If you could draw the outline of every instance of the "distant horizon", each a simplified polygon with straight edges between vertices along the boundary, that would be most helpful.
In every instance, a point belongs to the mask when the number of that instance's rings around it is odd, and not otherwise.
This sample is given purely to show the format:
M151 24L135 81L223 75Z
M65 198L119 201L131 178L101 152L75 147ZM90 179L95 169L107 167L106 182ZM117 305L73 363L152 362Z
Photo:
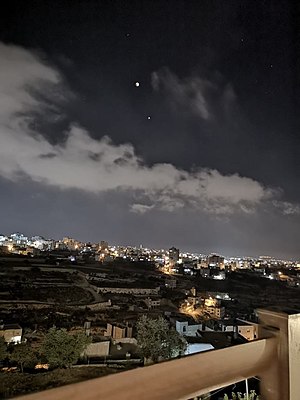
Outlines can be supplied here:
M47 240L61 241L65 237L72 239L77 240L82 243L86 243L97 244L102 241L106 241L109 246L120 246L138 248L141 246L146 249L161 250L168 250L172 247L179 248L180 253L184 253L208 256L213 254L223 256L226 258L236 258L247 259L245 258L255 259L269 257L272 259L280 261L297 262L300 258L287 258L274 256L271 254L249 255L233 255L228 252L214 251L199 251L189 250L183 249L176 245L177 244L172 244L168 246L152 246L144 245L144 243L134 244L125 244L121 242L118 243L112 242L104 238L99 240L94 241L90 240L85 241L69 234L65 234L59 237L59 235L49 236L37 233L33 234L26 234L25 231L19 230L15 230L9 234L1 232L0 231L0 235L9 236L16 233L22 234L26 237L30 237L39 236Z

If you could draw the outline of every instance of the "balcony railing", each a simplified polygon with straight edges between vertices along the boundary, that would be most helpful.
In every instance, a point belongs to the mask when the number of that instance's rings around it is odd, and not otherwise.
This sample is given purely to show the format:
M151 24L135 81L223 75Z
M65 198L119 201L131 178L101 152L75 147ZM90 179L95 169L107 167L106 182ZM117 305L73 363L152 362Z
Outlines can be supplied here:
M259 376L261 383L261 394L263 400L300 400L300 314L281 313L264 310L259 311L260 322L259 339L252 342L223 349L210 351L121 373L58 388L17 398L27 400L158 400L185 400L196 397L214 390L240 381L253 376Z

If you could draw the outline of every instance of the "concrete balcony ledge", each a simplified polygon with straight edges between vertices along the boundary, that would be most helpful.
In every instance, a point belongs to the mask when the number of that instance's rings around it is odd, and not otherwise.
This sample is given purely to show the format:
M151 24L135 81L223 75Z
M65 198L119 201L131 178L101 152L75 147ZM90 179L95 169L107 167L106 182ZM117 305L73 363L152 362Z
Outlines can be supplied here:
M262 382L261 387L262 398L266 400L299 400L300 396L300 314L291 315L261 310L259 312L261 323L260 333L263 338L252 342L223 349L210 351L116 374L25 396L18 397L19 400L122 400L185 400L237 382L253 376L259 376Z

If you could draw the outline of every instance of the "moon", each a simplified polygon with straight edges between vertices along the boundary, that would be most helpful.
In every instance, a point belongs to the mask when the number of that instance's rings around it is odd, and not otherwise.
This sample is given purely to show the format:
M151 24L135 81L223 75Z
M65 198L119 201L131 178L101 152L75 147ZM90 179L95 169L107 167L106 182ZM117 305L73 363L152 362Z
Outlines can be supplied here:
M140 84L137 80L137 82L135 82L135 86L138 87L140 86Z

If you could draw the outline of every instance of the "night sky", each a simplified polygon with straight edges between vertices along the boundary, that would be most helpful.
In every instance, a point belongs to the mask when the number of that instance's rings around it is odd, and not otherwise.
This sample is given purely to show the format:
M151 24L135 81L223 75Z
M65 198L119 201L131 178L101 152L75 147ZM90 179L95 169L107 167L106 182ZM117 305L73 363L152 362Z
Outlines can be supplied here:
M300 139L299 132L300 20L296 2L243 0L151 1L62 1L9 1L1 11L0 24L0 231L7 234L16 231L56 238L68 235L86 241L106 240L112 244L130 244L161 248L175 246L183 250L207 253L213 251L229 255L270 255L289 258L300 258L299 242L300 228Z

